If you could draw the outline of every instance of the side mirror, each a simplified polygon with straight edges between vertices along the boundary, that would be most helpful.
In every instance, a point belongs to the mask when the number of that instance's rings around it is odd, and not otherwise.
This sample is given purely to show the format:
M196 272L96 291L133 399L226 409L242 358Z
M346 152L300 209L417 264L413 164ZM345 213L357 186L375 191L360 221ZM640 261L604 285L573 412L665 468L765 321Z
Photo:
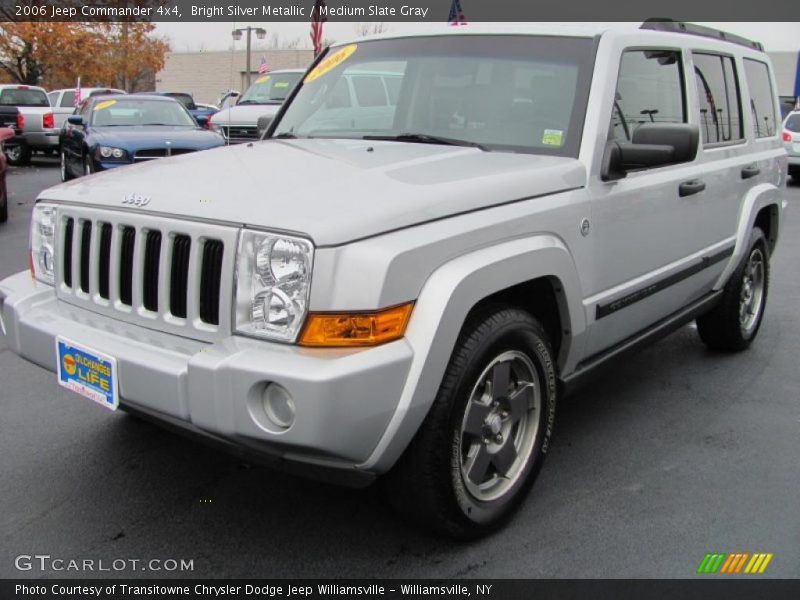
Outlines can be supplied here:
M5 127L1 127L0 130L0 144L5 141L14 137L15 133L13 129Z
M647 168L651 168L694 161L699 145L699 129L697 125L665 123L647 123L639 126L635 131L630 143L609 142L606 148L600 177L606 182L624 178L628 171Z
M79 115L72 114L67 117L67 122L73 125L80 126L84 124L83 116Z
M208 115L196 115L195 119L199 126L203 128L208 128L208 125L210 116Z

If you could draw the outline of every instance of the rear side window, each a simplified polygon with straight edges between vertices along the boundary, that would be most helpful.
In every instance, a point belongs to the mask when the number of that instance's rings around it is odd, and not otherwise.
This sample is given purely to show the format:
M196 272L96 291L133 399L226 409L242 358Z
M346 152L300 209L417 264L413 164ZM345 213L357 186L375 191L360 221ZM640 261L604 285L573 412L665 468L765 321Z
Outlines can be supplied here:
M725 56L703 53L693 53L695 82L697 90L699 109L698 119L701 134L704 144L715 144L743 140L743 131L739 87L733 58Z
M70 107L74 106L75 96L77 94L73 91L64 91L60 104L60 107Z
M643 123L681 123L686 122L684 94L682 80L681 56L679 52L655 49L627 51L622 54L611 126L609 138L619 141L630 141L636 128Z
M789 131L797 133L800 133L800 113L796 113L790 115L787 119L784 127Z
M774 95L767 65L761 62L750 59L744 59L745 73L751 100L750 106L754 123L755 134L757 138L771 137L777 133Z

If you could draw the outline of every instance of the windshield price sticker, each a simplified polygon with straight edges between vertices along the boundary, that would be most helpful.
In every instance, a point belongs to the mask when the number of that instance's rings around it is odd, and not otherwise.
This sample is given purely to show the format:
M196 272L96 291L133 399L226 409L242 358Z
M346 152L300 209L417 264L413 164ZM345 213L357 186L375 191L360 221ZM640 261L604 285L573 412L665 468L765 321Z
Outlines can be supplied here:
M350 57L357 50L357 44L351 44L339 50L319 63L304 79L304 83L309 83L322 76L337 67Z

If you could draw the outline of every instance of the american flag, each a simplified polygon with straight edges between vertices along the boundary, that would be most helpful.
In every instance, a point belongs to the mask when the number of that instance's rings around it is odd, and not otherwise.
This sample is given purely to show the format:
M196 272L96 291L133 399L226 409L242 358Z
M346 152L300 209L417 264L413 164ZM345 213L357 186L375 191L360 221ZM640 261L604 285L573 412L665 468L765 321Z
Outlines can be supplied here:
M313 44L315 56L321 52L322 47L323 23L328 20L326 14L323 12L326 6L325 1L323 0L316 0L311 15L312 23L310 36Z
M266 59L265 55L262 55L261 61L258 69L258 73L259 75L263 75L267 73L268 72L268 68Z
M77 78L76 91L74 97L73 103L76 107L80 104L81 100L81 90L80 77Z
M449 24L453 26L464 25L468 25L466 20L459 0L452 0L452 2L448 18Z

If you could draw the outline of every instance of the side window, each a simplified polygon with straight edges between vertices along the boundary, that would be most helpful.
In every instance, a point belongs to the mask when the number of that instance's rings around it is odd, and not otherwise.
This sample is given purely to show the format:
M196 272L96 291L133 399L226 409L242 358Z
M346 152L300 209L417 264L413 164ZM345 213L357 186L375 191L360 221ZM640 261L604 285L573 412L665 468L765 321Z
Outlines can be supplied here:
M358 103L361 107L380 106L387 106L386 92L379 76L354 76L352 80Z
M55 107L56 106L58 101L58 97L60 92L51 92L47 94L51 107Z
M686 121L680 51L654 50L633 50L624 52L622 56L612 117L608 139L624 142L630 141L634 132L639 125L650 122L665 123L682 123Z
M704 53L693 53L695 82L697 87L699 110L698 120L701 134L704 144L724 143L743 139L743 132L739 88L733 58L724 56Z
M75 91L67 91L63 93L60 105L62 107L73 107L75 98Z
M767 64L751 59L744 59L745 74L750 95L750 104L754 125L755 134L757 138L771 137L777 134L774 96Z

